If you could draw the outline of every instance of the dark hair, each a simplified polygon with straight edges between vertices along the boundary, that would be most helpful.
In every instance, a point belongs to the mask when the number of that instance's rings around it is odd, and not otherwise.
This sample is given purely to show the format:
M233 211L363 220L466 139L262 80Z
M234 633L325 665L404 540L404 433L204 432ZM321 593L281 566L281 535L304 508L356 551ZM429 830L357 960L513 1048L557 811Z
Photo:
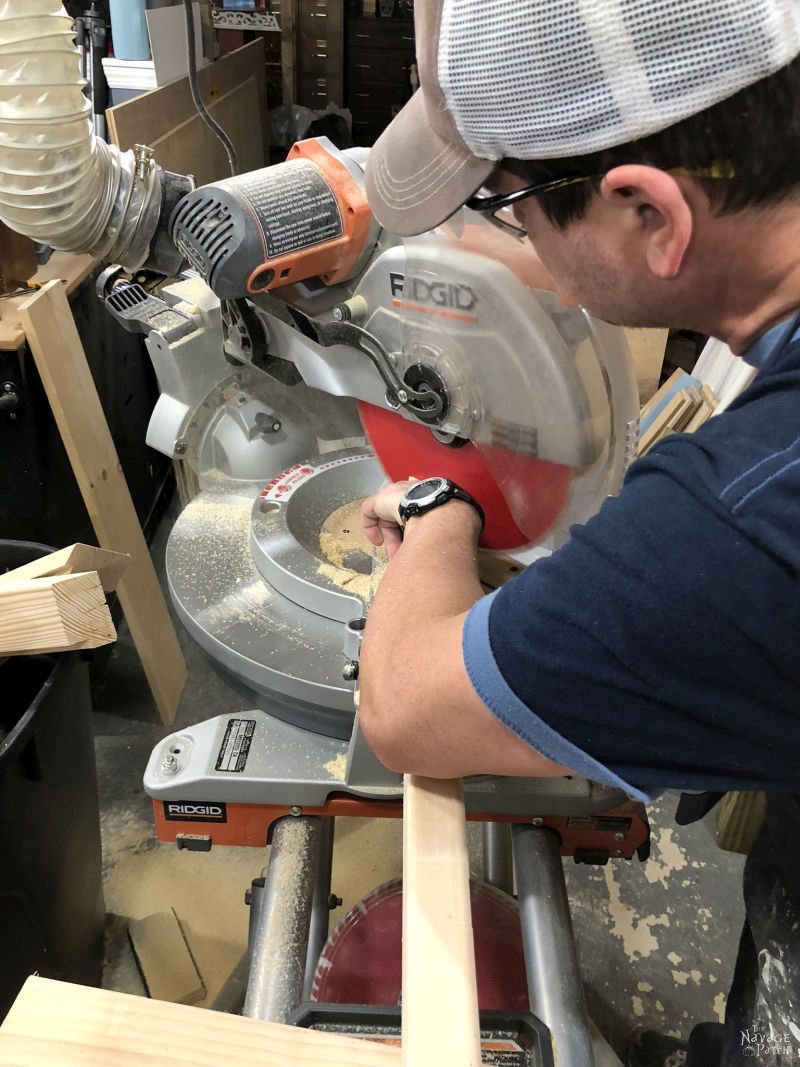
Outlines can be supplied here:
M786 66L715 105L657 133L626 144L581 156L548 160L503 159L502 167L531 183L568 174L601 176L617 166L630 163L648 164L666 170L681 167L690 170L706 169L716 164L733 165L733 178L697 178L709 196L714 212L721 214L778 202L800 188L800 56ZM599 189L599 176L590 181L545 193L537 199L550 222L561 229L584 215L591 197Z

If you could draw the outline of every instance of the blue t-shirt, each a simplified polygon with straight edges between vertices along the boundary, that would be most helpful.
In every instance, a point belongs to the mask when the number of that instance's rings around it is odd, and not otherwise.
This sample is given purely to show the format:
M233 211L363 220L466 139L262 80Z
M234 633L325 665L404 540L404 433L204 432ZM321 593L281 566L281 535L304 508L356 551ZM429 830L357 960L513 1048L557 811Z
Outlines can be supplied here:
M620 496L607 500L595 518L572 530L569 543L472 607L463 630L463 659L472 684L492 713L540 753L595 781L624 788L632 796L646 801L663 788L800 791L800 316L771 329L743 357L760 368L752 384L727 410L692 434L673 434L632 465Z

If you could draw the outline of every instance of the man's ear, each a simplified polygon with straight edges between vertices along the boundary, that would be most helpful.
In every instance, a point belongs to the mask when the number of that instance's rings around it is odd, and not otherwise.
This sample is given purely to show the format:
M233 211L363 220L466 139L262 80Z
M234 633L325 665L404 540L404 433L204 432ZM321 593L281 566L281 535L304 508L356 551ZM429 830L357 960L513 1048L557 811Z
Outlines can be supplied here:
M631 212L635 231L644 244L644 254L649 268L653 274L662 279L674 279L679 272L691 240L693 229L692 209L679 182L671 175L658 168L635 164L615 167L605 175L601 183L600 194L611 206Z

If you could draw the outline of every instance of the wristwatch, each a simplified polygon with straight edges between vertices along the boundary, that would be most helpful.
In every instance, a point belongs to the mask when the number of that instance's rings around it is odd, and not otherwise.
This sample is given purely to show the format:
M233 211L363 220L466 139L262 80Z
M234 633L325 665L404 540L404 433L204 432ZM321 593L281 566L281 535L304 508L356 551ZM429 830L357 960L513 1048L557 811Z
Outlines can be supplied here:
M470 494L448 479L439 477L434 477L415 483L409 487L401 499L398 509L400 519L403 526L412 517L419 516L454 499L462 500L473 506L480 516L482 528L485 524L485 515L479 503Z

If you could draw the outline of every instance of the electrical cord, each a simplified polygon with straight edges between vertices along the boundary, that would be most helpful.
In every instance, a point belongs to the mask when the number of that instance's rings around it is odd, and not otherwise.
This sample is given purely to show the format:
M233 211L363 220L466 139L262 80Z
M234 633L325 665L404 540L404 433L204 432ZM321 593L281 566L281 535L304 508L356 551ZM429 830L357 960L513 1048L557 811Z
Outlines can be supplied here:
M197 82L197 66L195 42L195 24L192 0L183 0L186 21L188 71L189 83L192 97L196 110L205 124L221 142L227 154L231 175L236 176L239 170L237 153L232 141L226 132L215 120L210 114L201 96Z

